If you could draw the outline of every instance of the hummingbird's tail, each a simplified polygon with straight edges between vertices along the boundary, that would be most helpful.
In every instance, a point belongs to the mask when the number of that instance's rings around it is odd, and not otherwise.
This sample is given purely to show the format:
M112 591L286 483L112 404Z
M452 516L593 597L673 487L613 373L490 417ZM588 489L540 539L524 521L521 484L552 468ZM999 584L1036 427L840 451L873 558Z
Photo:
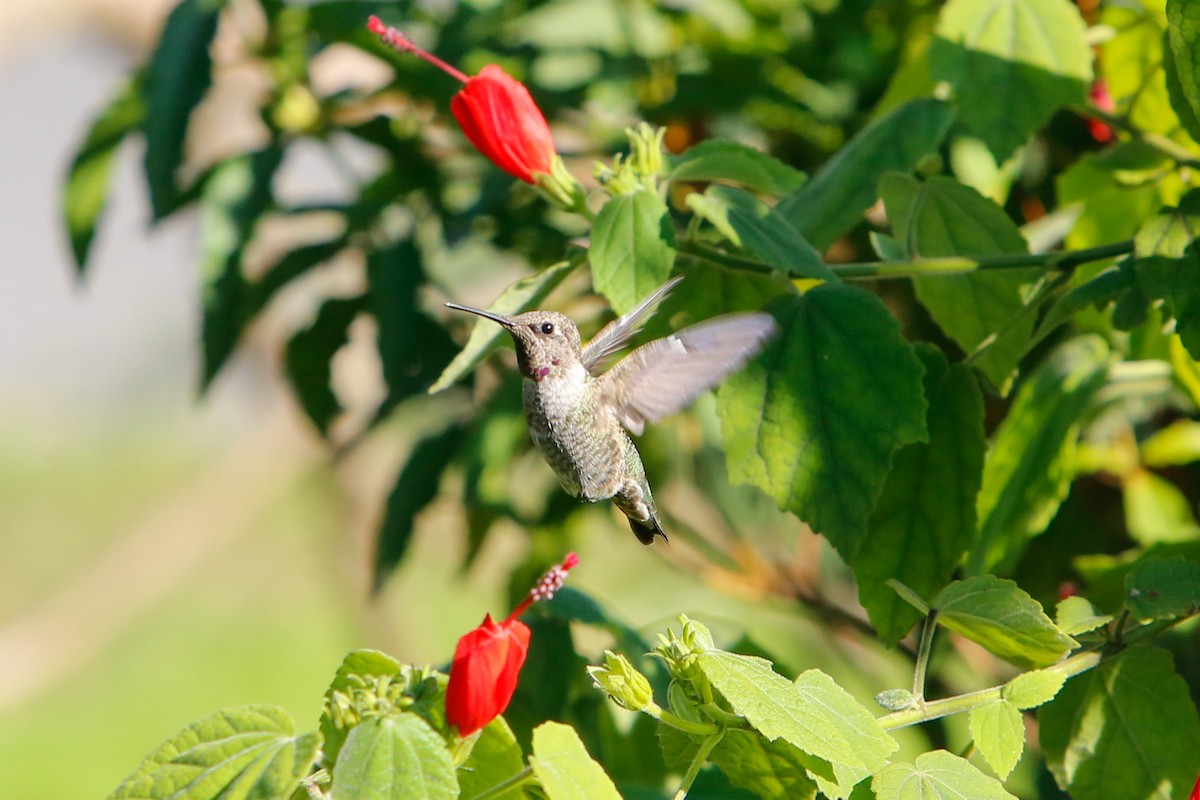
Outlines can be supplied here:
M656 515L652 514L647 521L638 520L632 517L628 517L631 529L640 542L645 545L651 545L654 541L655 536L661 536L665 543L669 541Z

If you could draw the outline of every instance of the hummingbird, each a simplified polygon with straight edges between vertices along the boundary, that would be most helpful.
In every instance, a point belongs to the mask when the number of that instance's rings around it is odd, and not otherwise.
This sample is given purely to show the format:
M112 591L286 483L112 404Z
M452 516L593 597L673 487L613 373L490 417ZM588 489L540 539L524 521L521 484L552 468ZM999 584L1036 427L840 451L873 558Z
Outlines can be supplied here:
M611 500L628 518L631 529L641 543L650 545L658 535L666 540L642 461L629 433L641 435L647 422L655 423L687 406L694 398L752 359L776 330L774 318L764 313L736 313L713 318L636 348L607 371L602 368L640 330L651 313L683 277L676 277L642 300L633 310L609 323L584 345L575 323L559 312L540 310L509 316L448 302L447 307L481 316L502 326L514 339L522 384L523 409L532 440L558 478L565 491L588 502Z

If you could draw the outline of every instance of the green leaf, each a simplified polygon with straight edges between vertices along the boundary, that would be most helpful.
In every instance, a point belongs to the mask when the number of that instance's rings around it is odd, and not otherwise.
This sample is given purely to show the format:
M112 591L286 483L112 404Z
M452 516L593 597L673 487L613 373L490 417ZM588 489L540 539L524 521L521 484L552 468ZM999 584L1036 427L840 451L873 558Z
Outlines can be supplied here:
M803 705L821 711L834 726L838 735L850 744L865 766L865 771L844 763L833 763L836 782L827 781L819 773L813 776L824 794L831 798L847 797L858 783L885 764L889 756L898 749L898 744L878 723L874 715L834 681L832 677L816 669L810 669L798 676L795 683Z
M1002 698L1018 709L1025 710L1038 707L1052 700L1062 688L1066 681L1066 675L1061 672L1046 670L1032 670L1016 676L1002 688Z
M336 796L365 800L455 800L460 795L453 759L443 739L424 719L412 713L401 713L393 716L366 718L351 729L342 747L332 770L333 785Z
M377 591L406 554L411 541L416 515L436 497L443 472L457 454L465 438L464 428L452 426L441 432L424 438L415 445L404 467L400 472L388 497L383 524L380 531L375 557L373 589Z
M1159 619L1169 619L1190 616L1200 611L1200 563L1179 559L1148 558L1133 565L1126 579L1126 607L1134 618L1143 622Z
M1043 610L1040 604L1010 580L984 575L955 582L946 587L934 600L933 607L939 612L937 622L980 645L995 655L1024 668L1042 667L1055 663L1077 646L1075 641L1059 631Z
M1017 800L996 780L986 775L964 759L943 750L937 750L920 755L913 764L900 763L888 765L873 778L871 785L877 800Z
M1194 46L1200 34L1200 17L1196 13L1195 5L1187 0L1166 0L1167 31L1166 42L1169 53L1164 53L1171 104L1193 139L1200 141L1200 54Z
M333 692L346 692L359 678L366 679L363 683L370 683L372 678L396 676L402 672L403 665L393 657L376 650L360 649L349 653L345 656L324 696L325 708L321 716L319 726L323 741L322 754L322 765L330 769L335 762L348 732L337 726L328 713Z
M461 798L474 798L518 774L525 768L524 755L504 717L497 717L484 728L472 747L470 757L456 770ZM524 800L528 795L521 786L515 786L509 790L493 797L497 800Z
M1140 446L1142 462L1149 467L1183 466L1200 460L1200 422L1185 419L1181 419L1154 433L1145 439Z
M1091 306L1101 309L1122 296L1134 283L1133 269L1112 267L1074 287L1049 308L1039 325L1034 340L1039 341L1076 314Z
M1074 477L1074 462L1079 428L1096 392L1105 384L1109 363L1108 346L1096 336L1074 338L1054 352L1020 387L1010 411L995 433L987 458L977 506L981 535L967 562L967 574L1011 570L1030 538L1042 532L1053 518Z
M800 232L780 214L758 198L742 190L724 186L712 186L703 194L692 194L687 197L688 206L698 215L711 222L738 247L777 268L787 275L830 281L838 280L823 262L820 255Z
M1168 312L1176 321L1176 331L1192 358L1200 358L1200 252L1191 249L1185 258L1150 257L1137 260L1135 265L1138 287L1148 299L1162 299Z
M108 798L114 800L265 800L289 796L311 769L321 742L314 732L295 737L293 720L282 708L264 705L250 705L223 710L190 725L163 743L143 760L139 766Z
M857 782L881 766L897 746L871 714L826 675L814 669L803 673L794 684L774 671L769 662L760 658L715 650L698 655L695 663L714 688L718 690L736 713L744 716L751 726L769 740L782 739L807 754L804 764L813 774L826 794L832 797L845 797Z
M1134 240L1136 256L1143 258L1158 256L1175 259L1184 257L1200 230L1200 190L1193 189L1181 198L1177 207L1164 207L1141 225Z
M417 308L419 288L424 278L420 252L412 239L404 239L390 246L372 251L367 258L367 274L370 287L369 300L371 311L377 323L377 346L388 393L378 413L377 418L387 413L407 397L426 388L436 374L442 372L455 353L456 347L442 326L434 322Z
M365 308L364 297L331 299L322 305L316 318L310 326L294 335L287 345L286 358L287 375L304 411L323 436L328 436L330 423L343 410L330 384L332 358L348 341L350 324Z
M78 274L82 277L97 224L106 204L113 159L119 147L126 137L141 126L145 117L145 108L142 98L143 72L137 72L128 80L115 97L94 120L80 149L74 156L64 189L63 211Z
M1176 542L1194 540L1200 535L1200 528L1193 514L1190 501L1174 484L1144 469L1134 469L1122 477L1122 487L1126 527L1130 537L1140 544L1148 546L1160 542Z
M591 758L575 730L569 726L555 722L546 722L533 730L533 754L530 758L530 763L543 791L549 800L620 800L620 796L611 780L600 765Z
M1060 601L1056 608L1056 625L1064 633L1070 636L1074 636L1092 631L1112 621L1112 615L1100 615L1093 605L1085 598L1075 595Z
M1196 779L1196 755L1200 750L1200 720L1185 681L1174 668L1171 654L1157 647L1139 646L1128 649L1090 671L1070 680L1054 701L1038 710L1040 741L1049 768L1058 783L1075 800L1111 800L1115 798L1151 798L1161 800L1186 797Z
M1001 780L1005 780L1019 761L1024 748L1025 730L1021 712L1016 705L1002 698L970 709L969 718L969 729L976 746L987 763Z
M909 171L925 156L936 151L949 130L954 118L954 111L948 104L931 98L922 98L904 104L886 116L874 121L838 151L803 188L785 197L775 209L793 224L818 251L822 251L860 222L864 213L876 200L876 188L881 177L891 170Z
M710 181L729 181L755 192L777 197L800 188L808 177L804 173L765 153L737 142L710 138L700 142L671 160L672 165L668 176L671 181L705 182Z
M1019 362L1030 344L1037 309L1028 305L1029 289L1044 273L1037 269L979 271L967 274L917 277L912 280L918 298L941 328L964 350L970 360L1003 394ZM880 191L895 233L910 257L983 256L1028 253L1028 248L1019 230L1000 207L971 188L949 177L936 176L920 182L908 175L890 172L880 183Z
M649 339L663 337L676 330L722 314L759 310L770 300L781 295L794 293L793 285L780 273L767 274L731 269L705 260L685 258L681 260L677 273L685 277L662 302L659 308L646 325L644 336Z
M962 119L971 132L987 144L999 163L1028 141L1029 136L1047 123L1055 110L1084 100L1092 77L1092 54L1085 37L1085 24L1077 9L1067 0L950 0L941 11L930 53L930 67L934 79L947 81L954 87Z
M242 269L242 255L258 220L272 203L271 185L272 177L282 158L282 151L272 146L264 150L225 161L218 166L207 183L201 200L202 254L202 271L205 283L203 302L203 366L201 388L206 390L234 349L252 310L250 286Z
M512 315L536 308L579 264L576 259L560 262L533 275L519 280L505 289L487 310L497 314ZM472 370L491 352L506 333L499 325L486 319L478 318L466 345L444 370L441 375L428 390L430 394L442 391L455 383Z
M931 346L921 344L915 349L926 370L924 378L929 443L913 443L898 451L869 524L866 540L852 562L859 597L881 639L894 646L923 615L902 600L886 582L890 579L898 580L923 597L931 597L947 584L976 536L975 500L981 483L985 443L982 395L972 370L964 364L949 365L943 352Z
M146 112L143 126L146 142L144 165L154 219L159 220L176 210L183 201L176 174L183 159L184 143L191 114L212 83L210 49L224 0L183 0L171 11L147 68L143 93Z
M1153 185L1130 187L1119 182L1111 171L1105 168L1097 154L1087 154L1080 158L1056 179L1056 191L1060 207L1079 204L1081 211L1065 241L1068 248L1085 248L1113 242L1133 237L1141 223L1161 205L1158 189Z
M792 511L831 541L847 560L851 562L866 535L869 516L881 492L893 452L904 445L928 439L925 422L926 405L921 384L923 368L900 331L899 325L876 295L858 287L826 283L803 294L780 297L765 308L779 323L780 333L757 360L727 380L717 395L731 481L753 483L771 495L781 508Z
M668 210L664 202L655 192L636 191L611 198L600 211L593 226L589 256L595 290L606 297L618 314L624 314L668 280L676 256L674 232Z
M756 732L730 729L711 753L709 760L725 773L732 785L747 790L763 800L813 800L818 787L808 775L805 768L806 756L784 739L768 740Z

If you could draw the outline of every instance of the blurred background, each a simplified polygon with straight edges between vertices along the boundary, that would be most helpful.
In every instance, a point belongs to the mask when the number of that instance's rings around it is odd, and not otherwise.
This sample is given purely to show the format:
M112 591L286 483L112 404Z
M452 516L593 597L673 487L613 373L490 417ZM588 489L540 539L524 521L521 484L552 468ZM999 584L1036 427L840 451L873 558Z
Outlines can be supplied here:
M353 647L380 647L405 662L443 664L457 638L489 612L506 614L505 579L525 550L524 533L513 526L492 537L470 571L460 572L462 510L438 501L420 517L411 554L377 597L369 593L373 536L407 435L401 428L384 447L364 447L336 465L280 377L281 344L302 297L256 326L207 394L198 399L201 278L195 267L201 240L194 211L153 226L140 171L140 142L127 143L118 154L110 203L92 248L86 279L77 279L60 213L63 178L88 126L133 66L145 59L171 6L170 0L8 0L0 5L0 154L0 238L7 252L0 270L0 784L6 797L48 800L104 796L153 746L184 725L223 706L266 702L288 708L303 731L315 726L324 689L342 656ZM571 580L644 631L660 630L680 608L737 631L747 607L672 567L673 553L644 551L606 510L592 515L598 531L582 539L583 563ZM210 106L194 138L221 150L239 138L237 93ZM353 343L337 364L346 385L368 398L380 390L369 346L356 353ZM300 158L279 180L296 195L337 183L326 161ZM802 626L792 613L757 613L761 628ZM512 276L504 272L466 300L484 305ZM355 65L387 75L384 64L361 57Z

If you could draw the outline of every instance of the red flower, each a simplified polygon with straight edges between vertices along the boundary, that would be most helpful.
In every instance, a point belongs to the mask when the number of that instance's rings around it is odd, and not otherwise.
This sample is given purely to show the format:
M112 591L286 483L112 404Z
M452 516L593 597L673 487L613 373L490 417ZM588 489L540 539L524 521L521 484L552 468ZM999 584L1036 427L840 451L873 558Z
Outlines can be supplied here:
M1089 92L1090 99L1099 110L1110 114L1115 112L1115 103L1104 78L1096 78L1091 84ZM1115 135L1111 127L1103 121L1090 116L1086 121L1092 138L1098 143L1104 144L1114 139Z
M487 615L481 625L461 638L456 647L446 694L446 719L464 737L481 729L507 708L517 684L519 673L527 654L531 632L518 618L534 601L551 598L565 581L568 571L579 562L576 553L569 553L561 565L551 569L530 592L528 597L500 624Z
M556 152L545 117L536 105L525 86L507 74L498 65L488 65L476 76L470 77L413 44L397 29L385 25L373 15L368 22L368 29L380 36L384 42L396 49L412 53L432 63L465 85L452 101L451 109L466 136L481 153L508 174L534 185L536 173L550 173Z
M1200 777L1198 777L1197 781L1191 792L1189 796L1189 800L1200 800Z

